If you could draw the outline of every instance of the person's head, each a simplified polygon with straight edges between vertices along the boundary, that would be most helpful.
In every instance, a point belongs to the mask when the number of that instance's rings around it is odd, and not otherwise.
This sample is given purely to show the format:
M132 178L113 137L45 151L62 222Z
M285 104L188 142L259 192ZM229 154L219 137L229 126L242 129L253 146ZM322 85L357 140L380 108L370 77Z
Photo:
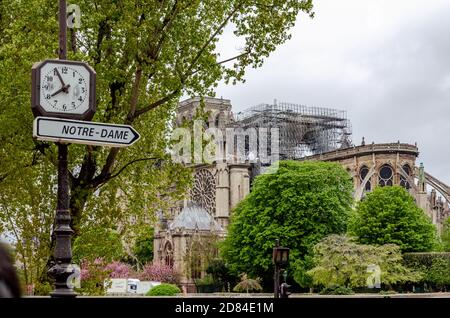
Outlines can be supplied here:
M2 244L0 244L0 298L12 298L21 296L20 284L13 264L11 256L6 247Z

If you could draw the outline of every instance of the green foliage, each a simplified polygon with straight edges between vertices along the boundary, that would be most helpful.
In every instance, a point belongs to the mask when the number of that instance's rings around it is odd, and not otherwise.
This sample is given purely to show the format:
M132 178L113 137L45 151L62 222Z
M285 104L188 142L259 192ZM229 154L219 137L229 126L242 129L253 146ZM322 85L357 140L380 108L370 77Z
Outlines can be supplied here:
M111 270L106 269L107 262L102 259L98 258L93 261L85 260L81 261L81 284L80 289L76 289L77 292L83 295L98 296L105 296L107 288L109 288L112 282L107 280L110 276ZM105 286L105 279L107 284Z
M442 289L445 285L450 285L450 260L441 257L434 259L431 267L426 273L426 280L434 284Z
M436 230L430 219L426 216L423 210L417 207L412 196L404 189L398 186L378 187L372 192L368 194L365 200L359 202L358 206L349 223L349 233L358 237L359 243L380 245L385 244L395 244L400 246L402 252L425 251L430 251L437 247L437 237Z
M42 283L38 282L34 285L34 289L33 294L37 296L49 296L52 291L53 291L53 286L48 282L46 282Z
M140 264L145 264L153 260L153 244L154 228L150 227L145 229L143 233L137 238L134 246L133 253L138 260Z
M227 264L221 259L215 259L211 261L206 269L206 273L212 276L215 282L220 284L225 290L229 291L227 286L235 285L237 280L237 276L232 273L229 268Z
M280 238L280 244L290 248L290 260L303 259L320 239L331 233L342 233L346 231L346 224L353 200L352 195L353 186L349 175L339 164L323 162L308 162L280 161L278 169L272 173L260 175L255 179L252 191L245 199L238 204L232 215L227 237L220 248L224 259L234 273L247 272L249 275L263 277L269 285L273 275L272 252L276 238ZM287 270L297 276L295 268Z
M215 284L216 282L212 276L210 275L206 275L205 277L200 279L196 279L195 282L196 286L200 286L211 285Z
M443 224L442 234L441 235L441 239L444 252L445 251L450 252L450 217L448 217Z
M21 274L20 278L24 286L38 285L39 279L43 272L46 273L47 258L51 251L51 232L55 214L56 196L54 185L56 175L52 167L40 164L35 168L29 167L18 170L3 167L0 160L0 233L10 236L13 245L15 257ZM3 143L0 138L0 158L3 146L7 147L8 143ZM2 180L2 172L8 173L9 177ZM20 155L17 151L10 153L11 156ZM17 158L18 162L23 158Z
M217 258L219 237L215 234L212 233L208 235L196 236L192 239L191 244L187 252L184 257L184 261L186 266L186 272L188 276L193 277L198 277L197 275L207 269L209 265L213 260Z
M254 292L261 292L262 288L260 284L262 279L258 278L254 279L248 278L247 274L245 273L241 275L241 280L233 289L233 291L238 292L247 292L245 293Z
M390 286L397 283L418 281L420 278L420 273L412 271L402 264L402 257L399 247L392 244L379 246L363 245L356 243L346 236L330 235L324 239L314 247L314 255L315 267L307 272L312 278L315 285L328 287L335 286L341 286L354 288L363 287L368 285L367 281L370 275L369 266L374 265L379 267L381 284Z
M181 293L181 291L176 285L170 284L161 284L152 288L147 292L146 296L174 296L179 293Z
M303 259L296 259L292 261L292 265L295 270L293 274L294 279L300 286L305 287L309 287L313 286L313 281L311 277L308 273L308 271L314 267L314 261L313 256L309 254L306 254ZM311 253L312 254L312 250Z
M326 287L322 289L319 293L321 295L350 295L354 294L353 290L350 288L341 286L331 285L333 286Z
M79 262L84 259L92 261L100 257L106 262L110 262L114 260L119 260L123 255L123 250L120 236L117 232L107 228L99 227L85 229L80 236L75 239L73 250L73 258L75 262Z
M442 290L446 286L450 286L450 253L404 253L404 263L408 266L415 269L420 271L424 274L422 281L423 282L430 284L436 288Z
M259 67L276 48L290 38L289 30L293 27L300 11L312 15L312 0L296 1L273 0L269 6L262 1L233 0L227 1L208 0L196 1L137 1L78 0L82 14L81 28L69 30L75 32L74 42L69 44L68 59L88 62L97 72L97 110L93 121L121 124L132 124L141 135L139 142L127 149L73 145L69 145L70 191L70 209L75 237L81 233L81 229L96 226L111 228L119 224L123 227L118 229L126 253L132 254L136 228L151 225L155 211L165 211L183 197L191 179L190 170L173 161L167 151L171 146L170 133L178 100L181 96L214 95L213 89L221 79L232 83L243 81L246 66ZM10 234L17 228L18 256L26 268L26 282L33 282L46 264L51 251L50 233L55 207L57 150L53 143L36 141L31 138L33 116L30 109L30 69L35 62L57 57L58 41L58 1L39 0L19 1L0 1L0 4L0 126L0 231ZM233 57L220 55L217 51L217 44L226 26L232 26L235 35L243 40L242 49L234 59L234 63L220 63ZM4 201L10 206L6 214Z
M220 291L220 287L221 287L220 283L215 280L212 276L213 275L206 275L205 277L198 279L194 280L196 288L198 293L212 293L218 291Z

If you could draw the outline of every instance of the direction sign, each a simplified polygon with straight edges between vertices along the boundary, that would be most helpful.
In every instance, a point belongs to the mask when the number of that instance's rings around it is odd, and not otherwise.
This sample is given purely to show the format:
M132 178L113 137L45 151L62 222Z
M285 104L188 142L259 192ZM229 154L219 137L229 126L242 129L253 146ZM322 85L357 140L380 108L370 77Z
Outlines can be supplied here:
M136 142L140 137L138 132L128 125L123 125L91 122L47 117L36 117L33 123L33 137L39 140L93 145L116 147L124 147L129 146Z

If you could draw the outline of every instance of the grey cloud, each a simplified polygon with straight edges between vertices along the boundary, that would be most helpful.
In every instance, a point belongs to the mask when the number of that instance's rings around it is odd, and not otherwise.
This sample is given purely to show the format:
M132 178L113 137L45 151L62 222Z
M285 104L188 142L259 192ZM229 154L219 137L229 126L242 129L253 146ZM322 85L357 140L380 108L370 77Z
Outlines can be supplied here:
M261 69L249 70L246 84L231 86L220 85L217 91L218 95L231 99L236 111L263 102L271 102L275 99L313 106L333 107L346 110L353 126L353 139L356 144L360 143L362 136L366 136L366 142L417 142L420 150L419 162L423 161L428 172L450 185L450 143L447 139L450 135L450 18L450 3L434 7L431 1L428 9L422 12L418 7L416 15L402 15L400 21L394 21L396 28L351 37L342 37L342 32L359 26L353 25L339 26L336 21L314 20L301 23L295 29L293 39L273 54ZM316 11L319 16L321 7L324 11L331 2L321 2ZM337 32L339 41L333 39L333 29ZM313 23L325 24L314 29ZM360 12L348 12L349 17ZM305 30L313 34L306 34L301 31ZM405 6L409 1L401 1Z

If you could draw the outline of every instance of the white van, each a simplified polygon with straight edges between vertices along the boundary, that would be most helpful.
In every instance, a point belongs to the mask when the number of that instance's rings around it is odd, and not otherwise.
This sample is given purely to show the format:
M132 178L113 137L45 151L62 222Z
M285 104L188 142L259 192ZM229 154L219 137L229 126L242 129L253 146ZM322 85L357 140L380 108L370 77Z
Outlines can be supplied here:
M130 293L136 294L137 292L138 287L140 280L138 279L127 279L127 292Z

